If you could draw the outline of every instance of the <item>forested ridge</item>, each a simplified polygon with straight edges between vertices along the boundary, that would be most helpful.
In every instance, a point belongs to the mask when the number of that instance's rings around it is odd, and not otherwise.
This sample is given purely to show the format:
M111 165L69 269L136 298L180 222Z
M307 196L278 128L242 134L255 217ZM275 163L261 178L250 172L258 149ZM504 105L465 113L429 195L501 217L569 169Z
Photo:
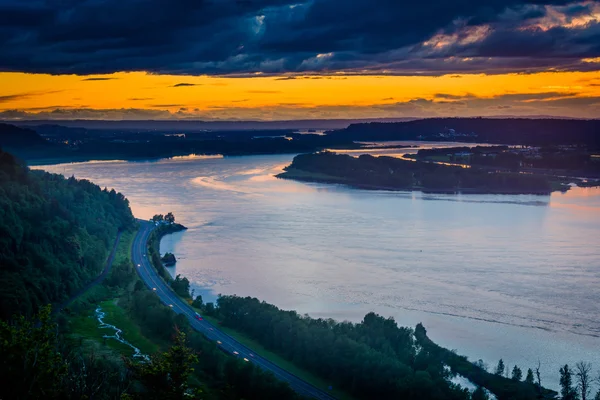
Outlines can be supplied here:
M476 117L472 118L429 118L410 121L388 123L382 122L361 123L353 124L344 129L329 132L329 136L360 141L380 141L417 140L422 137L428 140L446 140L481 143L545 145L579 144L598 149L600 126L600 120L516 118L487 118ZM438 134L451 130L460 136L444 137L437 136Z
M14 314L30 315L44 305L63 301L97 276L102 269L112 243L119 229L124 230L133 227L134 220L126 198L113 190L103 190L89 181L72 178L66 179L60 175L30 170L8 153L0 150L0 266L0 318L5 319Z

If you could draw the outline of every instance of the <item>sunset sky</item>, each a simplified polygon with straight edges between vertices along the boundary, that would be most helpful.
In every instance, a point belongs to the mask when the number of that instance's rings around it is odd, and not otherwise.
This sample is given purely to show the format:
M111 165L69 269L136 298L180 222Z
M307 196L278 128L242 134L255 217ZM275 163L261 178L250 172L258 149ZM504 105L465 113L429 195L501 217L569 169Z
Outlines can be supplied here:
M0 0L0 119L227 119L250 120L503 115L518 116L545 115L591 118L600 117L600 4L596 2L495 0L480 2L465 0L448 1L350 0L143 0Z

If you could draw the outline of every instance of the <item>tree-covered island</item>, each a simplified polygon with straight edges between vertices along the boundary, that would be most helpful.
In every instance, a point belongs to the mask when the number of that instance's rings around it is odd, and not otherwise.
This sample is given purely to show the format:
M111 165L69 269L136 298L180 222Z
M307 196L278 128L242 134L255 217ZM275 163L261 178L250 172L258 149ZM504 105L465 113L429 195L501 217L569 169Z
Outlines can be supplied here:
M276 177L302 181L345 184L366 189L397 190L418 190L426 192L453 193L530 194L546 195L555 190L567 190L567 186L559 182L552 182L545 176L502 171L486 168L450 165L430 162L412 161L392 157L364 155L357 157L336 154L329 152L297 155L290 164Z

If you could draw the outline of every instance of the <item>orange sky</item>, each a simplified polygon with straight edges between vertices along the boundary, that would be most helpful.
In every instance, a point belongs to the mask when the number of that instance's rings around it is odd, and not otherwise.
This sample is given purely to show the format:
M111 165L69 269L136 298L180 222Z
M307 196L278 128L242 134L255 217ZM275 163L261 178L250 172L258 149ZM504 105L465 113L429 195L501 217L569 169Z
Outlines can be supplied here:
M189 118L210 119L266 119L408 117L443 115L462 116L487 115L551 115L581 117L598 117L600 109L600 71L592 72L554 72L527 74L486 75L482 74L433 76L316 76L287 79L279 77L229 78L221 77L156 75L139 72L89 76L10 73L0 73L0 111L17 110L28 112L27 117L135 119ZM0 117L6 119L14 114L4 112ZM61 112L49 113L58 108Z

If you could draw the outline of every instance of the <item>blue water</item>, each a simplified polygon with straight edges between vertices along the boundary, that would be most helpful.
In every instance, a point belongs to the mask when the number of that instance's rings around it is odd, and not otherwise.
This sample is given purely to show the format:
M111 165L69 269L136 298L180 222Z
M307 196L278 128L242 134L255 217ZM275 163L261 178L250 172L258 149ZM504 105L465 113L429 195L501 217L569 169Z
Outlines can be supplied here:
M291 161L291 155L226 158L185 157L155 162L95 162L49 166L40 168L89 180L125 193L136 216L143 218L170 211L190 230L164 238L160 251L171 251L179 258L175 271L191 279L194 289L210 301L219 293L254 296L285 309L294 309L312 316L357 321L372 310L411 326L423 321L432 339L474 360L482 359L492 367L501 356L510 367L516 364L525 369L542 363L542 383L557 388L559 366L583 360L592 362L600 371L600 189L577 189L548 196L428 195L417 192L363 191L335 185L309 184L276 179L272 176Z

